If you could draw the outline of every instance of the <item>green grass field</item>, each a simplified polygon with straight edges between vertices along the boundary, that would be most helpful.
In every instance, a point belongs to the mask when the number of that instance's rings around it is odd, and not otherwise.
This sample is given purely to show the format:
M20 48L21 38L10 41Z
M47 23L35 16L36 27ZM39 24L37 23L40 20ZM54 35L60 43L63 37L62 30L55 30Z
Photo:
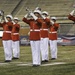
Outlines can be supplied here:
M41 66L37 67L32 67L32 63L31 65L32 61L31 49L30 46L22 46L24 47L20 47L21 52L20 53L20 59L15 60L11 60L13 61L9 63L5 63L4 60L4 54L3 47L0 47L0 75L75 75L75 46L58 46L58 59L56 60L49 60L49 62L47 63L43 63ZM49 58L50 56L50 51L49 53Z

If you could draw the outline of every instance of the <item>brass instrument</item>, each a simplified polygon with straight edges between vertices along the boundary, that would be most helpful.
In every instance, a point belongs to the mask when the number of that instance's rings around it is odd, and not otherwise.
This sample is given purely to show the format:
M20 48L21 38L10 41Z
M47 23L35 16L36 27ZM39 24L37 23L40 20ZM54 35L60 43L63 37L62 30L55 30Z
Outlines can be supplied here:
M26 7L26 11L28 11L30 13L31 12L29 8Z
M0 17L1 21L4 20L4 11L2 10L0 10Z
M27 17L30 18L31 18L33 17L29 14L32 12L27 6L26 9L26 10L28 13Z

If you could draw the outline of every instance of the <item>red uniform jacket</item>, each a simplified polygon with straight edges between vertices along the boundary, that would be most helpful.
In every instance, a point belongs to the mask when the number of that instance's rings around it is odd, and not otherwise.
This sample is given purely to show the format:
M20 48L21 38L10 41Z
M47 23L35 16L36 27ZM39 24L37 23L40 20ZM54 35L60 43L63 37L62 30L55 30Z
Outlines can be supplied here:
M37 21L41 27L40 30L40 37L43 38L49 37L48 36L48 26L47 22L48 24L47 19L43 20L45 19L37 19Z
M20 26L19 24L14 24L12 30L12 39L13 41L17 41L20 40L19 34Z
M28 24L29 24L30 28L30 35L29 39L32 40L36 40L34 41L39 40L40 40L40 27L37 22L38 21L36 21L33 19L29 19L29 20L25 18L23 18L23 21Z
M11 22L3 22L5 23L0 23L0 26L3 27L3 35L2 40L11 40L11 34L13 23Z
M55 25L51 25L49 29L49 40L57 40L57 31L59 27L59 24L55 23L53 24Z
M75 17L69 14L68 19L69 19L75 22Z

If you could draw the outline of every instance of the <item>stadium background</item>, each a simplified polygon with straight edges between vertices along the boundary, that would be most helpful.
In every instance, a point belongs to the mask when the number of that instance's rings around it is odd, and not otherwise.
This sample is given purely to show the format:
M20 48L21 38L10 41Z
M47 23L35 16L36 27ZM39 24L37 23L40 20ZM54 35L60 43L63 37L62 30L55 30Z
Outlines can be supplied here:
M27 6L30 10L34 10L37 6L41 8L43 12L44 11L47 11L48 12L50 16L56 16L57 17L57 21L60 25L60 27L58 31L58 35L60 36L61 35L70 36L68 37L73 36L73 40L74 39L75 31L75 26L73 22L69 20L68 19L67 17L70 12L74 9L75 9L74 7L75 1L75 0L0 0L0 10L3 10L5 14L5 16L9 14L10 14L14 17L18 17L20 20L21 29L20 32L20 36L28 36L29 28L30 27L26 24L22 22L22 19L27 12L26 9ZM0 37L0 46L2 46L2 41ZM1 31L4 29L0 28L0 32Z

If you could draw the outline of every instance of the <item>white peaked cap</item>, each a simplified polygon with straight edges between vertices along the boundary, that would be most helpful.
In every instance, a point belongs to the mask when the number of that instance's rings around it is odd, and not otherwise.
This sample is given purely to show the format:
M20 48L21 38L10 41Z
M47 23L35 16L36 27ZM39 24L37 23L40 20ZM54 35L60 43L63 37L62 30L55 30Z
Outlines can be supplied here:
M52 17L50 18L56 20L56 17Z
M14 17L14 20L20 20L16 17Z
M48 15L48 12L47 11L43 11L42 14L44 14Z
M41 10L41 8L40 7L36 7L35 10Z
M34 13L38 13L41 14L41 11L39 10L34 10Z
M8 15L5 17L8 17L12 19L13 19L12 15Z

